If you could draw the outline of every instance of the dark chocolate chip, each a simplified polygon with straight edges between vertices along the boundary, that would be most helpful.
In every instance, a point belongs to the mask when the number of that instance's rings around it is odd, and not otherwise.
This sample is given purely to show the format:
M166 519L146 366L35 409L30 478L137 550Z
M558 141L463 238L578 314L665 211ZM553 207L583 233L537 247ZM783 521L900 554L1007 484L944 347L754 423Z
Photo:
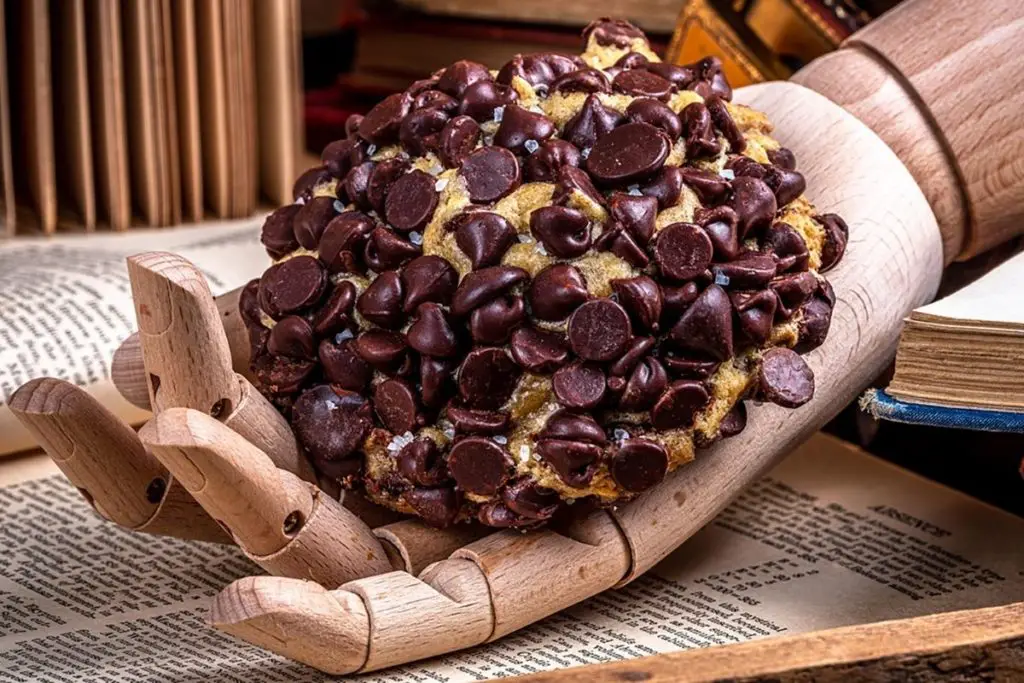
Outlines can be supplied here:
M605 390L605 375L602 369L595 364L575 362L561 368L555 372L552 381L553 390L560 403L568 408L587 410L594 408L600 403L604 396Z
M521 296L514 295L507 295L493 300L474 309L470 315L469 322L469 329L474 341L479 344L488 344L493 345L504 344L515 330L525 321L526 317L525 305Z
M648 410L653 406L668 384L668 376L664 366L655 358L649 357L644 359L633 369L620 400L620 409L630 412Z
M480 123L492 120L498 107L506 107L515 103L518 99L517 92L507 85L488 80L478 81L467 88L459 105L459 114L469 116Z
M781 273L789 271L804 271L809 267L809 251L803 237L793 227L786 223L777 221L770 227L765 236L765 245L777 262L777 272Z
M600 205L605 205L605 200L602 195L594 186L586 172L576 167L566 165L557 170L556 188L552 198L553 203L557 205L564 205L568 203L574 191L580 192L591 200Z
M568 141L560 139L550 139L541 143L537 150L526 157L523 168L524 178L530 182L553 182L556 178L558 169L564 166L578 167L580 162L580 154L578 149Z
M415 245L384 226L378 226L370 235L364 247L363 255L367 266L378 273L394 269L419 256L422 252L421 248Z
M683 181L681 168L673 166L666 166L661 169L656 176L640 189L643 195L653 197L658 201L659 211L676 205L682 192Z
M556 491L539 486L528 477L522 477L509 483L502 491L502 502L514 513L531 520L546 520L551 518L557 510L560 503L560 499Z
M844 254L849 238L849 228L843 219L836 214L824 214L815 217L824 227L824 241L821 252L821 265L818 272L826 272L836 265Z
M446 528L456 521L462 503L461 496L455 489L447 487L440 488L414 488L404 492L403 499L425 523L438 528Z
M344 178L352 167L364 162L366 158L366 144L355 138L346 138L331 142L322 150L321 159L324 166L331 175L338 179Z
M425 255L417 258L406 265L401 272L401 280L404 293L404 311L409 314L426 301L448 304L458 284L458 274L448 261L437 255Z
M785 147L781 147L776 150L767 150L767 156L772 164L780 168L792 171L796 169L796 161L795 156L792 151Z
M628 314L620 305L609 299L602 298L589 301L575 310L568 322L568 336L571 348L579 357L588 360L605 362L615 359L625 350L632 334L631 326Z
M291 358L284 356L277 356L267 353L256 357L252 364L252 370L262 390L272 394L290 394L296 392L316 367L315 363L311 361Z
M440 135L450 118L448 114L440 109L432 108L411 111L403 120L400 128L399 137L404 149L412 155L419 156L438 151L440 143Z
M681 168L683 181L697 194L700 201L706 205L719 203L728 197L731 187L730 182L716 173L693 167Z
M319 345L318 356L326 378L333 384L349 391L362 392L368 385L373 373L373 368L356 354L354 340L345 340L338 344L334 340L324 339Z
M412 101L411 97L405 93L396 93L387 97L371 109L359 124L358 132L361 137L371 143L378 145L388 144L397 140L401 122L411 109Z
M331 179L331 175L323 165L310 168L303 172L295 181L292 188L292 193L293 201L297 201L301 198L307 201L312 198L312 194L315 187Z
M622 114L602 104L596 95L589 95L580 110L566 123L561 136L580 149L592 148L598 140L611 132L623 119Z
M512 463L506 452L492 440L487 438L473 436L459 440L452 448L448 458L448 467L459 488L465 492L487 496L494 495L508 479Z
M655 220L658 210L658 203L656 197L638 196L617 192L611 195L608 201L608 208L612 218L631 234L638 245L646 247L654 233L655 227Z
M815 297L804 306L799 324L799 341L794 350L800 353L806 353L818 347L825 341L830 326L833 307L826 298Z
M662 311L662 299L661 292L656 282L645 274L634 278L624 279L612 279L610 284L619 302L630 315L631 319L641 330L657 331Z
M629 52L621 57L615 62L615 66L618 66L624 69L633 69L646 67L649 63L648 58L642 54L637 52Z
M560 479L567 485L574 488L585 488L591 481L596 471L598 461L602 454L602 449L598 446L582 442L556 439L543 439L537 442L536 450L540 459L553 469Z
M302 207L294 204L279 208L269 215L264 222L261 233L261 241L269 256L276 260L295 250L299 245L294 233L293 222L296 215Z
M666 101L675 89L672 83L649 71L637 69L629 69L621 72L613 78L612 87L617 92L636 97L651 98Z
M483 525L494 528L507 528L529 526L536 523L522 518L501 502L495 501L490 501L480 505L477 511L477 520Z
M459 101L452 97L438 90L424 90L416 95L413 102L413 110L428 109L438 109L451 116L455 114L459 106Z
M603 447L607 442L607 437L603 429L590 415L574 413L564 409L560 409L551 415L537 438L542 439L556 439L583 442Z
M649 263L649 259L645 251L637 243L636 239L619 224L615 222L609 222L604 231L594 242L594 247L599 250L611 252L636 268L645 268Z
M637 364L651 351L655 344L655 339L651 337L634 337L631 341L627 350L613 363L609 367L609 373L613 376L623 377L629 375Z
M768 167L760 163L749 157L741 155L729 155L725 167L725 168L733 171L735 177L749 177L764 180L768 172Z
M697 412L705 406L709 399L709 395L705 387L701 382L693 380L677 380L671 384L655 405L651 413L652 423L656 429L663 430L686 428L692 426Z
M353 323L351 315L357 296L357 290L353 283L348 281L340 281L333 289L325 304L314 314L312 322L313 331L317 337L322 337L336 334Z
M259 298L263 310L275 319L304 310L319 302L325 291L328 281L327 272L316 258L304 254L271 266L262 276L259 289Z
M739 331L743 334L746 339L755 344L760 345L767 341L770 334L777 306L777 298L771 290L734 292L729 295L734 308Z
M731 207L724 205L698 211L697 216L698 221L710 238L714 249L714 259L728 261L738 257L741 249L738 224L739 219Z
M425 437L420 437L402 447L398 452L396 458L396 465L399 473L413 484L421 486L436 486L446 483L450 478L446 463L437 445L432 439Z
M501 296L520 283L528 279L528 273L522 269L510 266L494 266L470 272L462 279L451 300L451 310L454 315L460 317L468 315L472 310Z
M344 123L344 131L347 138L355 137L358 133L359 126L364 118L362 114L353 113L347 117Z
M526 371L537 374L549 374L567 362L569 353L566 341L563 335L553 332L521 327L512 334L510 348L515 361Z
M670 279L679 281L690 280L702 274L711 263L713 248L711 241L706 232L698 226L690 223L674 223L659 231L654 247L656 261L663 276Z
M359 273L366 272L362 256L366 241L375 228L375 222L367 215L357 211L346 211L334 217L327 225L319 241L319 258L330 273L352 272Z
M397 272L393 271L387 271L382 273L375 278L357 300L356 309L365 318L371 322L382 327L393 329L401 327L405 320L402 307L403 291L401 280Z
M500 348L476 348L468 354L460 367L458 379L459 395L468 407L480 409L499 409L511 396L518 382L521 373L519 368L506 351Z
M451 119L442 130L439 141L440 150L439 155L443 164L448 168L455 168L462 164L476 146L481 134L480 125L469 116L458 116Z
M719 425L719 434L721 438L729 438L737 435L742 432L746 425L747 415L745 404L741 401L736 403L733 407L722 419Z
M296 240L305 248L311 250L317 249L321 236L328 224L337 214L335 210L335 200L330 197L319 196L312 199L300 207L294 216L292 224Z
M696 282L692 281L679 286L675 286L662 283L660 287L662 296L663 310L662 318L664 327L670 327L679 317L696 299L701 291L700 287Z
M741 240L746 239L749 233L760 230L769 226L774 218L777 208L775 196L767 185L761 180L745 176L735 178L732 182L732 195L729 204L737 214L739 221L738 226Z
M662 363L673 377L688 379L708 379L718 368L721 362L699 355L679 355L671 354L662 357Z
M458 340L450 325L442 308L436 303L424 303L417 309L417 318L409 328L406 335L409 346L420 353L430 356L444 358L454 355L458 347Z
M368 405L362 396L357 393L322 385L306 390L295 402L292 412L292 425L299 443L315 458L332 461L345 459L358 450L372 427Z
M373 404L377 414L386 428L394 434L402 434L413 431L417 425L417 407L415 395L410 386L402 379L390 378L376 385L373 395Z
M392 185L408 171L410 164L408 160L400 157L396 157L378 162L369 175L366 193L367 200L378 213L384 215L386 197Z
M758 289L766 287L775 274L775 261L771 256L757 252L748 252L729 262L714 264L711 268L716 278L716 282L734 289Z
M796 408L806 403L813 397L815 385L813 373L803 358L791 349L781 347L771 349L763 354L759 376L759 387L764 398L771 402L786 408Z
M271 331L267 343L267 350L272 354L305 359L314 359L316 355L313 330L309 323L300 316L290 315L277 322Z
M458 433L483 435L488 436L502 434L507 430L511 420L510 415L504 412L485 410L474 410L449 404L446 413L447 418L451 421Z
M802 194L806 188L806 182L803 175L799 172L778 167L771 166L763 179L775 194L778 206L782 207L790 203Z
M367 194L369 183L369 179L376 165L374 161L367 161L351 169L343 181L343 189L346 196L361 210L368 211L373 208L369 201Z
M641 180L651 176L661 168L670 151L670 144L667 137L660 129L645 123L625 123L597 140L586 161L586 169L599 183L610 185L622 185Z
M442 73L437 84L437 89L455 98L462 98L467 89L473 84L480 81L493 80L487 67L482 64L467 60L460 60L447 67Z
M516 231L508 221L499 214L481 211L462 214L454 221L456 244L469 258L475 270L499 264L506 251L516 240Z
M703 157L715 157L721 152L721 145L715 135L710 112L705 104L699 102L695 102L686 106L680 113L681 127L685 142L687 157L693 159Z
M548 252L558 258L575 258L587 252L591 243L590 221L581 211L563 206L545 206L532 211L530 218L530 229L535 238L542 243Z
M471 201L479 203L492 203L508 194L517 188L521 181L518 161L513 153L501 147L484 147L473 152L463 161L461 172L465 179Z
M436 180L431 175L419 170L414 170L402 176L391 185L385 201L385 215L388 223L398 231L405 232L422 229L431 219L438 202L438 196L435 188Z
M370 330L360 334L356 339L353 349L359 357L374 367L385 372L391 372L399 367L406 356L407 343L404 334L383 330Z
M780 317L788 319L807 303L816 292L818 285L817 278L811 273L806 271L783 276L772 280L769 286L778 299Z
M681 348L706 353L718 360L725 361L733 356L733 331L731 305L727 293L718 284L712 284L706 288L686 310L672 329L670 334L672 338Z
M689 66L695 75L694 82L689 86L707 100L710 96L716 96L728 101L732 99L732 90L725 77L721 60L715 56L708 56Z
M646 37L641 30L629 22L620 19L601 18L593 21L584 28L583 35L584 41L588 42L592 39L598 44L604 46L612 46L620 48L630 47L636 39L646 42Z
M706 105L715 126L719 130L729 143L731 152L735 154L743 153L746 145L745 139L729 112L724 100L719 97L712 97L706 100Z
M641 98L633 101L626 109L626 116L630 121L647 123L660 129L667 135L671 141L675 141L682 133L682 124L679 117L665 104L657 99ZM647 74L656 78L653 74Z
M545 87L553 81L555 77L553 70L544 60L537 59L532 55L523 55L517 54L499 70L497 77L498 82L505 84L511 84L514 77L518 76L534 86L543 85Z
M638 493L653 487L664 479L668 468L668 455L664 447L650 439L634 438L624 441L613 457L609 467L611 475L618 485L629 492Z
M526 143L531 140L538 143L551 137L557 130L553 122L541 113L533 112L517 105L510 105L505 108L501 122L494 136L493 145L506 148L517 154L527 153Z
M678 65L665 62L650 62L644 67L649 71L658 75L672 83L681 89L684 89L697 78L697 74L692 66Z
M453 384L451 376L455 366L453 362L434 358L429 356L422 356L420 360L420 392L423 405L429 408L439 408L453 392Z
M596 93L608 93L611 89L608 77L598 69L588 68L567 73L555 80L550 87L551 92L566 93L573 92Z
M259 300L259 289L260 279L256 278L251 280L243 287L239 296L239 300L238 309L241 317L248 327L257 326L262 326L262 319Z

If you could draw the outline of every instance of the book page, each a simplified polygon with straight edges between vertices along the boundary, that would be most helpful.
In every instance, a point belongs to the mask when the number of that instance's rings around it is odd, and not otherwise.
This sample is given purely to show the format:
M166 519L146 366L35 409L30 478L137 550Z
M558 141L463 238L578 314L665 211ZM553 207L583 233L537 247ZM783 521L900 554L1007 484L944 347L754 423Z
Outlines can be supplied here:
M648 574L619 591L609 591L489 645L411 665L347 678L362 683L459 683L853 624L1008 603L1024 599L1024 548L1020 543L1024 521L878 460L829 436L817 435L733 503L717 519ZM340 680L233 639L208 627L204 621L211 597L233 579L260 572L234 548L132 534L100 520L64 479L49 476L0 489L0 536L6 551L0 558L0 674L3 681L168 681L323 682ZM44 465L16 461L21 476L49 472Z
M33 378L47 376L61 378L86 388L102 403L128 422L139 422L146 414L124 401L109 381L110 361L117 346L137 328L125 261L126 256L149 250L175 251L196 264L205 274L215 295L237 288L260 274L270 263L259 241L262 217L169 230L140 230L132 233L21 240L0 243L0 455L34 447L34 442L5 405L16 389Z
M1018 294L1024 286L1024 252L1021 252L972 283L948 296L916 309L911 315L911 319L935 322L953 321L958 324L990 328L985 331L990 334L999 332L999 328L1017 330L1024 329L1024 303Z

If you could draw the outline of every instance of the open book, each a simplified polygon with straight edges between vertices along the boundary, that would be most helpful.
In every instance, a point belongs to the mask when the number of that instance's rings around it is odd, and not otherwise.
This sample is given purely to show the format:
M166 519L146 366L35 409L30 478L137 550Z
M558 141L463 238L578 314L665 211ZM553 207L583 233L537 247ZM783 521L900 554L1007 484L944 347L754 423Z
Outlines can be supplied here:
M739 497L710 524L649 573L620 590L605 593L488 645L428 661L348 679L370 683L460 683L848 625L1024 601L1024 520L895 467L831 437L817 435ZM215 632L203 623L212 596L234 579L261 572L235 548L134 534L101 521L44 456L0 462L0 537L4 542L0 575L0 680L39 683L100 680L124 683L158 680L173 683L220 681L325 683L336 679Z
M122 399L109 379L111 357L121 342L137 328L125 260L128 255L151 250L173 251L192 261L204 272L214 294L227 292L260 275L270 262L259 241L262 217L232 222L214 222L168 230L138 230L127 234L85 235L0 242L0 455L32 448L36 443L8 409L6 403L17 388L35 377L52 376L81 385L126 422L138 424L149 416Z
M1024 251L966 287L948 296L913 311L906 321L899 343L894 376L886 391L891 396L904 402L932 404L999 411L1024 411L1024 299L1020 296L1024 283Z

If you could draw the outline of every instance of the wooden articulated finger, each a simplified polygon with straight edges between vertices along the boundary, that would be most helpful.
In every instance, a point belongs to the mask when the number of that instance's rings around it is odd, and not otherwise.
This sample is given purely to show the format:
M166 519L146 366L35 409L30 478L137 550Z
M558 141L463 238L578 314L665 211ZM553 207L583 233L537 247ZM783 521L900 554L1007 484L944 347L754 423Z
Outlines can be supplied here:
M208 512L228 529L238 545L250 558L272 574L312 580L331 588L353 579L391 571L387 555L368 527L333 498L323 494L316 486L275 465L266 454L238 434L215 419L199 411L182 408L169 408L160 413L140 431L141 439Z
M124 527L134 530L195 540L230 542L230 538L146 448L136 433L81 388L62 380L41 377L22 386L9 401L11 410L32 434L65 475L101 516Z
M493 533L493 529L477 524L461 524L442 529L433 528L416 519L404 519L375 529L374 533L385 548L394 567L415 576L432 563L445 559L460 548Z
M204 412L220 420L271 457L274 463L308 481L316 481L312 466L299 450L292 432L284 417L243 377L234 371L230 346L219 312L201 272L181 256L161 252L148 252L128 258L128 269L139 326L139 335L148 381L151 404L159 411L170 407L184 407Z
M151 410L148 381L142 354L141 340L138 333L134 333L123 341L114 354L111 367L111 380L124 398L135 406L145 410ZM250 345L247 332L238 308L241 287L214 298L227 339L234 371L252 381L249 365L250 359Z

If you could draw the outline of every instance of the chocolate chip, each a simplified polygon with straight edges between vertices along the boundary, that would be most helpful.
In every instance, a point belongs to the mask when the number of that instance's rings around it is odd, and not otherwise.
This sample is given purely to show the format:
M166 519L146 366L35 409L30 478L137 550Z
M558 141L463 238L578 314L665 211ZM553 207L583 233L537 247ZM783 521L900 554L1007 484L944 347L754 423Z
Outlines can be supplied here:
M681 127L685 142L687 157L692 159L717 156L721 151L721 145L715 135L710 112L705 104L699 102L695 102L686 106L680 113Z
M578 191L599 205L604 205L605 201L603 196L594 186L586 172L576 167L566 165L557 170L556 188L552 198L553 203L557 205L566 205L572 197L572 193Z
M833 306L825 298L815 297L804 306L799 324L799 341L795 348L798 353L806 353L820 346L824 341L830 327Z
M492 203L516 189L521 183L518 162L512 152L501 147L484 147L473 152L463 161L461 172L465 179L471 201L478 203Z
M661 358L662 363L673 377L688 379L707 379L719 368L720 362L698 354L682 355L668 354Z
M353 349L359 357L374 367L386 373L394 370L401 365L406 355L407 346L405 336L400 333L383 330L370 330L360 334L356 339Z
M682 348L706 353L718 360L725 361L733 356L733 332L731 306L727 293L718 284L712 284L706 288L686 310L672 329L669 336Z
M678 201L682 191L683 182L681 169L674 166L665 166L648 183L640 188L643 195L653 197L657 200L660 211L675 205Z
M826 272L836 265L844 254L849 239L849 228L843 219L836 214L824 214L815 217L824 227L824 240L821 252L821 265L818 272Z
M717 280L733 289L759 289L765 287L775 275L775 261L771 256L757 252L748 252L727 263L714 264L712 268Z
M711 263L713 248L710 238L699 226L689 223L673 223L659 232L654 248L656 261L663 276L670 279L679 281L692 279L702 274Z
M450 301L458 283L458 274L448 261L436 255L419 256L402 269L401 276L402 288L405 294L403 310L408 314L425 302L434 302L446 304Z
M768 167L747 156L733 154L728 156L725 168L733 171L734 177L749 177L764 180L768 172Z
M714 250L714 258L727 261L735 259L739 256L741 247L740 243L738 223L739 219L731 207L722 205L708 209L698 211L696 218L711 240Z
M477 511L477 520L482 524L489 527L501 529L508 528L529 526L536 523L523 519L502 503L497 501L490 501L480 505Z
M556 491L539 486L529 478L524 476L508 484L502 491L502 501L512 512L531 520L546 520L551 518L557 510L560 503L560 499Z
M299 247L293 228L293 220L302 207L293 204L279 208L269 215L264 222L261 232L261 242L272 259L279 259Z
M528 141L540 142L551 137L557 130L553 122L541 113L533 112L517 105L510 105L505 108L500 124L494 136L493 145L506 148L517 154L526 152L525 146Z
M637 243L634 237L619 224L613 221L608 223L603 233L594 242L594 247L599 250L611 252L634 267L641 269L646 267L649 263L649 259L646 253Z
M319 241L319 258L330 273L353 272L357 273L366 272L362 256L367 239L375 227L375 222L367 215L357 211L346 211L334 217L327 225Z
M455 354L458 347L458 340L450 325L442 308L436 303L424 303L417 309L417 317L406 333L408 344L415 350L423 354L436 357L449 357Z
M450 116L456 113L459 106L459 101L452 97L438 90L425 90L415 95L413 102L413 110L428 109L437 109L442 111Z
M632 96L665 101L675 89L672 83L649 71L637 69L629 69L621 72L613 78L612 86L615 91Z
M494 495L503 484L508 480L511 467L511 460L504 450L490 439L479 437L468 437L458 441L452 448L448 458L448 467L460 489L466 492L486 496Z
M415 245L384 226L378 226L370 235L364 247L363 253L365 262L368 267L377 272L382 272L395 269L420 255L422 251L420 247Z
M777 299L774 293L769 290L734 292L729 295L735 312L739 330L747 340L758 345L763 344L769 338L777 305Z
M262 326L261 315L259 300L259 289L260 279L256 278L251 280L243 287L239 296L239 301L238 308L240 315L247 326Z
M425 437L420 437L402 447L396 455L396 465L399 473L413 484L421 486L436 486L446 483L450 478L446 464L438 446L432 439Z
M592 148L598 139L608 134L623 120L623 116L615 110L603 105L595 94L588 96L580 110L566 123L561 136L580 149Z
M694 82L688 86L706 99L716 96L724 100L732 100L732 90L725 78L721 60L714 56L708 56L689 66L695 75Z
M470 315L469 322L469 328L474 341L480 344L504 344L515 330L523 323L526 318L525 305L521 296L507 295L493 300L474 309Z
M474 83L492 79L489 70L482 64L467 60L460 60L447 67L442 73L437 83L437 89L455 98L462 98L467 89Z
M648 410L653 406L668 384L668 376L663 365L655 358L649 356L636 365L631 374L619 402L620 408L628 412Z
M507 250L516 240L516 231L508 221L499 214L481 211L462 214L453 222L457 245L469 258L474 269L497 265Z
M367 194L369 183L369 179L376 165L376 162L368 161L351 169L343 181L343 189L346 196L361 210L368 211L373 208L369 201Z
M696 299L702 290L696 282L692 281L680 286L675 286L664 283L660 284L663 306L662 322L675 322L679 317Z
M585 488L591 481L596 471L598 461L602 454L602 449L598 446L582 442L556 439L543 439L537 442L536 451L541 460L551 467L562 481L567 485L574 488Z
M530 182L551 182L556 179L557 171L563 166L578 167L580 162L580 154L578 149L569 142L561 139L550 139L540 143L539 147L524 160L523 172L526 180Z
M469 116L457 116L449 121L442 130L439 140L440 151L439 155L446 168L457 168L470 154L476 146L481 134L480 125Z
M657 128L645 123L626 123L600 138L594 145L586 161L586 169L598 182L608 185L622 185L649 177L661 168L670 151L670 146L667 136Z
M650 62L644 68L649 71L658 75L672 83L681 89L684 89L698 77L692 66L682 65L678 65L665 62Z
M520 268L508 266L494 266L471 272L465 276L454 293L451 302L451 310L454 315L460 317L467 315L474 309L493 300L506 293L518 284L528 279L528 273Z
M446 528L456 521L462 502L461 495L453 488L444 487L442 488L414 488L404 492L403 499L425 523L438 528Z
M473 410L449 404L445 414L459 433L484 435L488 436L502 434L507 430L511 420L510 415L504 412L484 410Z
M300 244L307 249L313 250L317 249L321 236L329 222L337 215L334 207L335 199L328 197L320 196L312 199L298 209L293 218L292 224L295 237Z
M707 390L701 382L693 380L677 380L670 385L668 389L657 402L651 412L652 423L658 430L666 430L692 427L697 412L707 404L709 397Z
M811 272L801 272L773 279L769 286L771 290L778 299L780 318L789 319L800 308L809 301L816 291L818 286L817 278Z
M634 438L625 441L613 456L609 468L611 474L616 483L625 490L636 493L647 490L663 480L668 470L668 455L663 446L648 439Z
M725 199L729 194L731 187L729 182L716 173L692 167L681 168L683 181L697 194L700 201L706 204L717 204Z
M420 391L422 404L429 408L438 408L453 393L451 375L455 367L453 362L434 358L429 356L422 356L420 360Z
M655 220L658 210L658 203L656 198L647 196L637 196L616 192L611 195L608 202L608 207L611 218L627 230L639 245L646 246L655 232Z
M793 227L786 223L776 221L765 234L765 246L775 259L777 266L777 272L781 273L792 270L797 271L807 270L809 263L809 253L806 243L801 235Z
M719 97L712 97L706 100L706 105L714 124L729 143L731 152L735 154L743 153L746 146L745 139L729 112L724 100Z
M626 109L626 116L629 121L646 123L660 129L668 136L671 141L675 141L682 133L682 124L679 117L663 102L647 97L634 100ZM647 74L656 78L651 74Z
M555 395L561 404L569 408L588 410L597 406L605 395L605 376L603 370L597 365L586 363L575 362L561 368L555 372L552 381L552 385Z
M771 166L766 174L764 180L769 187L775 193L777 204L780 208L790 203L802 194L806 188L806 182L804 176L799 172L778 167Z
M538 436L539 439L557 439L583 442L603 446L607 443L607 438L603 429L592 417L586 414L578 414L564 409L560 409L549 417L544 427Z
M295 181L292 188L292 193L293 201L297 201L301 198L307 201L312 198L313 189L317 186L331 179L331 175L323 165L310 168L303 172Z
M484 122L492 120L498 107L506 107L518 101L518 95L510 86L490 81L479 81L468 87L459 106L459 114L467 115L479 122Z
M296 400L292 412L292 425L299 443L315 458L332 461L345 459L357 451L372 427L368 405L363 397L356 393L322 385L307 390Z
M334 177L338 179L344 178L350 169L366 160L366 144L356 138L346 138L331 142L322 150L321 160L327 171Z
M422 229L432 217L438 201L434 177L420 170L414 170L402 176L392 184L385 200L385 215L388 223L398 231L405 232Z
M393 329L400 328L405 321L405 316L402 311L402 302L403 290L401 280L397 272L393 271L385 271L375 278L357 300L356 309L365 318L371 322L382 327Z
M537 374L549 374L566 363L568 359L568 350L565 337L559 333L534 329L525 327L521 327L512 334L510 346L511 352L516 362L526 371Z
M329 338L320 342L318 353L318 357L326 378L333 384L349 391L362 392L368 385L373 373L372 367L356 354L354 340L346 340L339 344Z
M505 84L511 84L514 77L520 77L535 87L539 85L548 86L556 77L551 67L547 62L532 55L525 56L517 54L499 70L497 77L498 82Z
M637 364L651 351L655 344L655 339L651 337L634 337L631 341L626 351L613 363L608 368L610 374L614 377L621 377L629 375Z
M530 218L530 229L535 238L543 244L547 251L559 258L575 258L587 252L591 243L590 221L581 211L563 206L545 206L532 211Z
M564 93L574 92L595 93L608 93L611 89L608 77L598 69L588 68L567 73L555 80L550 87L551 92Z
M629 317L626 312L620 305L609 299L595 299L582 305L574 311L568 322L568 336L571 348L582 359L596 361L609 361L615 359L625 350L632 333Z
M785 147L781 147L775 150L767 150L767 156L772 164L780 168L788 170L796 170L796 161L795 156L792 151Z
M646 37L641 30L626 20L603 18L593 21L584 28L583 35L584 41L588 42L592 39L599 45L623 48L630 47L634 40L638 39L646 42Z
M353 113L347 117L344 123L344 130L346 137L351 138L357 136L359 126L364 118L362 114Z
M361 137L371 143L378 145L384 145L397 140L400 126L403 119L409 113L412 103L411 97L405 93L396 93L387 97L371 109L359 124L358 132Z
M386 196L392 185L405 174L410 167L409 160L400 157L396 157L378 162L369 175L366 193L367 200L378 213L383 215L385 207Z
M470 352L463 362L459 371L458 382L459 395L468 407L482 409L499 409L512 395L521 374L519 368L505 350L498 348L477 348Z
M729 203L736 213L739 220L740 240L746 239L749 233L769 226L775 215L777 208L775 196L767 185L762 181L755 178L743 176L735 178L732 182L732 189L733 193Z
M272 328L267 344L267 349L270 353L295 358L312 359L316 357L316 353L312 327L304 318L293 315L282 319Z
M656 282L648 276L642 275L632 278L611 280L610 284L617 297L618 301L629 314L632 321L641 329L653 331L657 331L662 311L662 299L660 290Z
M737 435L742 432L746 425L747 417L745 405L743 402L737 402L733 407L722 419L719 425L719 436L722 438L729 438Z
M301 255L271 266L262 276L259 289L259 298L263 310L275 319L306 309L318 303L325 291L328 281L327 273L318 260L310 256Z
M308 378L316 366L315 362L269 354L265 354L255 358L252 364L252 371L263 391L273 394L290 394L296 392L304 381Z
M410 386L404 381L400 379L390 378L375 386L373 397L373 404L377 414L387 429L395 434L403 434L411 431L417 427L417 409L416 398Z
M763 354L759 376L759 388L765 399L786 408L796 408L808 402L814 395L814 375L804 359L790 348L772 348Z

